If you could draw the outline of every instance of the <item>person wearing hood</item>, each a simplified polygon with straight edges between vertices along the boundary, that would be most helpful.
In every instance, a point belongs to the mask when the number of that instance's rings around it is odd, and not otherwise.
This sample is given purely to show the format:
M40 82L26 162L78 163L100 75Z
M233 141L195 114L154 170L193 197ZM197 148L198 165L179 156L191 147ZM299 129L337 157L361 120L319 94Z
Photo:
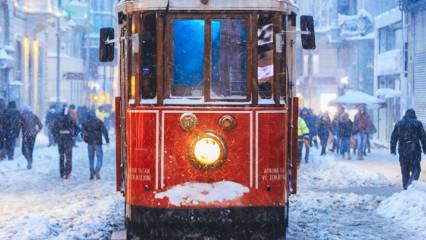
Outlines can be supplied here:
M69 179L72 169L72 154L73 140L75 136L79 133L80 129L75 122L68 114L68 109L65 105L61 111L61 115L57 117L54 123L52 131L53 133L54 139L58 146L59 158L59 166L60 174L61 178Z
M8 159L9 160L13 160L14 158L14 152L16 144L16 141L19 135L20 130L22 125L20 112L17 110L16 101L12 101L8 103L7 111L6 109L5 114L4 128L5 134L5 145L7 153Z
M108 132L103 121L97 118L95 112L89 112L88 115L87 121L84 122L82 126L83 134L83 139L88 145L88 153L90 172L90 180L93 180L96 175L96 179L100 179L100 171L102 166L103 158L102 140L102 136L104 136L106 142L108 145L109 141ZM95 168L94 164L94 160L95 154L97 159L96 166Z
M23 108L21 116L22 128L22 153L27 161L27 168L30 169L32 168L34 146L37 134L42 130L43 126L39 118L32 112L31 108L27 106Z
M391 136L391 146L390 150L392 154L396 155L396 147L398 143L399 158L402 176L403 188L406 189L413 181L417 181L420 176L421 168L420 166L422 149L426 155L426 134L422 122L418 121L414 109L408 109L405 115L395 126Z

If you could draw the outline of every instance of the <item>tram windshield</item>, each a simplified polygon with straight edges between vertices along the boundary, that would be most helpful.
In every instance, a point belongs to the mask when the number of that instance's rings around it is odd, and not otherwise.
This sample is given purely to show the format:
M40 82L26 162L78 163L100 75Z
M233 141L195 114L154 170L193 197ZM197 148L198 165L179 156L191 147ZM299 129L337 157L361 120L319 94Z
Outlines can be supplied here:
M203 98L207 87L210 99L247 99L247 69L246 65L247 57L247 40L248 32L246 19L218 19L209 20L209 30L206 29L206 20L202 19L176 19L172 21L171 56L172 54L170 67L171 79L170 78L171 90L170 98L188 97L195 98ZM206 74L209 74L210 84L206 85ZM205 54L206 48L210 54ZM205 36L211 38L206 41ZM211 31L207 34L206 35L206 31ZM206 73L206 64L208 68Z
M136 84L129 83L129 99L140 99L142 104L154 104L160 101L165 104L204 103L220 102L225 104L225 102L247 104L284 104L287 84L286 75L286 51L277 52L274 34L286 28L286 16L273 13L245 14L170 14L165 21L153 12L141 13L141 17L135 20L139 24L132 36L138 33L139 37L139 46L132 42L130 51L132 55L129 65ZM132 91L135 87L139 87L139 91ZM135 51L134 46L140 47Z

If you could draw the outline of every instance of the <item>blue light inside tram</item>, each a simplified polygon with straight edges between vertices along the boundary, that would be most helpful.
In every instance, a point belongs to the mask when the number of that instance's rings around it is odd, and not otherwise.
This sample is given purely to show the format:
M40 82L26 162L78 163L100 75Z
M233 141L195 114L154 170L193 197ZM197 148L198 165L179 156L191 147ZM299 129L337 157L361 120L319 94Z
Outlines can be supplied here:
M174 85L196 86L200 86L203 84L204 74L204 38L205 24L204 20L175 20L173 24L173 54L174 64L173 68L174 80Z

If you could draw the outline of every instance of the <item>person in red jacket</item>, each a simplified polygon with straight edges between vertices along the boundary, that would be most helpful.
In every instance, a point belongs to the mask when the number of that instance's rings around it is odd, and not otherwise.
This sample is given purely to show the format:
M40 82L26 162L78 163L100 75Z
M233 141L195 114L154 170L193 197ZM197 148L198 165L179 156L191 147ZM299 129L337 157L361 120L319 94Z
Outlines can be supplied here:
M353 131L356 136L357 142L357 159L359 160L363 160L363 157L365 150L368 135L372 127L372 123L370 118L367 112L366 107L365 105L364 105L360 107L358 112L355 116L353 127Z

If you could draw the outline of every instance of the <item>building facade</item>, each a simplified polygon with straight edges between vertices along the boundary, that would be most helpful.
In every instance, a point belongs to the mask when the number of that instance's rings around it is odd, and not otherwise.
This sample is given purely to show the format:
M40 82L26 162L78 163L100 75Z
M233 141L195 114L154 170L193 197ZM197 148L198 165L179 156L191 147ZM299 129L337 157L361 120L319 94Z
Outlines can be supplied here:
M406 61L404 51L404 45L403 22L402 14L399 8L395 8L391 10L379 15L375 19L375 51L374 91L375 95L386 101L386 108L380 109L375 117L375 124L377 127L377 139L384 143L389 142L394 125L401 117L401 103L405 104L408 99L407 95L401 98L401 93L406 91L408 86L406 75L404 71Z
M327 102L344 93L346 89L356 89L370 94L374 94L374 60L375 36L374 17L391 9L397 7L397 2L390 0L373 1L369 0L299 0L298 3L302 14L314 15L317 35L317 51L311 52L303 52L302 58L307 60L301 62L301 66L298 67L299 78L298 78L300 93L304 98L305 106L312 108L317 112L325 110ZM323 102L319 107L316 99L323 94ZM312 69L312 71L303 71L303 69ZM306 91L314 92L312 94L306 93ZM312 91L308 88L319 89ZM318 69L316 73L314 69ZM315 80L317 76L319 80ZM312 59L310 55L314 56Z
M404 66L404 73L407 77L407 85L406 89L403 89L402 96L408 100L402 104L403 110L410 108L415 108L419 120L426 124L426 40L425 42L426 35L426 0L400 0L400 8L403 12L403 22L404 36L406 39L406 44L404 47L404 53L406 56L407 62Z

